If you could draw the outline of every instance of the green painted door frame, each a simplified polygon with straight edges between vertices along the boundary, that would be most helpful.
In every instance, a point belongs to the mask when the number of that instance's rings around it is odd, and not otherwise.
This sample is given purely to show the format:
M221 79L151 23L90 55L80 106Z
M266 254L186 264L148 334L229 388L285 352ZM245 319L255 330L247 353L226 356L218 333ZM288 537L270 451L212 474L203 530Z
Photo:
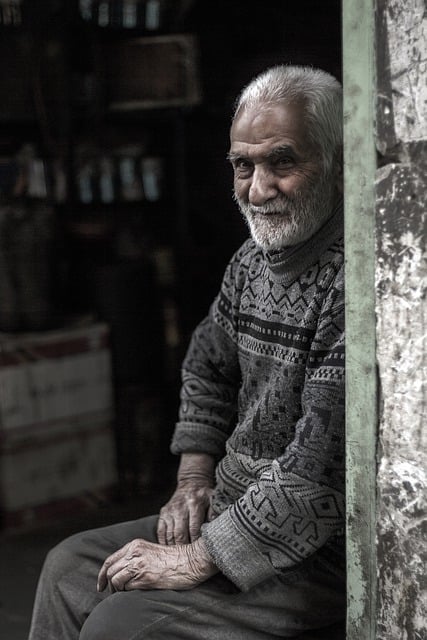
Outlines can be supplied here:
M347 553L348 583L347 640L375 640L376 602L376 565L375 556L376 498L377 390L376 371L375 306L375 181L376 163L375 140L375 106L376 88L374 52L375 48L375 13L374 0L342 0L344 119L345 240L346 246L346 365L347 521Z

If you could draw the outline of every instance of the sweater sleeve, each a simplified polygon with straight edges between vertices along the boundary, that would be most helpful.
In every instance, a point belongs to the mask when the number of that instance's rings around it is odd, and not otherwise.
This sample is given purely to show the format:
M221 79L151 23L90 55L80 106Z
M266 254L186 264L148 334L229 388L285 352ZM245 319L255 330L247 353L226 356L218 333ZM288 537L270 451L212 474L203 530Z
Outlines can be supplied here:
M183 363L179 416L172 439L171 448L172 453L201 452L210 454L217 458L223 457L225 450L225 442L235 426L237 411L237 397L240 380L240 371L237 348L237 313L240 291L239 282L244 276L244 268L241 263L241 256L245 253L246 243L233 257L225 272L220 291L209 311L208 315L199 325L193 333L187 353Z
M208 550L223 573L244 591L265 579L276 574L294 570L305 560L321 549L332 537L343 533L345 517L345 444L344 325L344 283L343 267L336 277L324 301L308 360L302 392L302 415L295 426L295 436L283 453L266 468L255 483L251 484L244 495L211 522L203 525L202 534Z

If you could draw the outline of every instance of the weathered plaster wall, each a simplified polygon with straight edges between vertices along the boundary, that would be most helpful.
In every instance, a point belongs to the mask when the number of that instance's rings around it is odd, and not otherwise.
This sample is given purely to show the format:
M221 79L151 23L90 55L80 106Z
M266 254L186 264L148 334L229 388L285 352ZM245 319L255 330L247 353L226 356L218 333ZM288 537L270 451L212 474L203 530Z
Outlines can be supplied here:
M426 442L427 430L423 423L426 419L426 283L427 279L425 235L427 191L427 9L424 0L377 0L377 80L378 84L377 139L379 166L377 173L376 293L377 335L377 352L380 390L377 492L378 497L377 548L378 575L377 640L421 640L427 638L427 591L426 582L427 544L426 540L427 518Z

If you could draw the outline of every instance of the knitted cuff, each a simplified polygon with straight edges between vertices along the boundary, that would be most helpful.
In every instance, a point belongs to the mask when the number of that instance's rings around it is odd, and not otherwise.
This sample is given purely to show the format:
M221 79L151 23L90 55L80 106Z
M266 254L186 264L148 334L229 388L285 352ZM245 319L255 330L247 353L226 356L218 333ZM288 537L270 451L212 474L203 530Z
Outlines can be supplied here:
M212 521L203 525L201 531L207 549L220 571L238 587L245 592L257 584L275 575L274 569L268 560L238 528L232 517L232 506Z

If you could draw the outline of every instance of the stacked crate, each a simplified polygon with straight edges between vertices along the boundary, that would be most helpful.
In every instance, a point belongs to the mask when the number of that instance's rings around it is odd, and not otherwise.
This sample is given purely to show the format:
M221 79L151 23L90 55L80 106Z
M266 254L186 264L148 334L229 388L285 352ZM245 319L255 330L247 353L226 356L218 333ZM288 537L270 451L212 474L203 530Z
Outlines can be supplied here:
M0 335L0 505L2 513L2 526L7 529L14 529L85 507L105 499L117 484L115 443L113 424L114 417L111 354L109 343L109 329L106 324L100 323L81 328L21 335Z

